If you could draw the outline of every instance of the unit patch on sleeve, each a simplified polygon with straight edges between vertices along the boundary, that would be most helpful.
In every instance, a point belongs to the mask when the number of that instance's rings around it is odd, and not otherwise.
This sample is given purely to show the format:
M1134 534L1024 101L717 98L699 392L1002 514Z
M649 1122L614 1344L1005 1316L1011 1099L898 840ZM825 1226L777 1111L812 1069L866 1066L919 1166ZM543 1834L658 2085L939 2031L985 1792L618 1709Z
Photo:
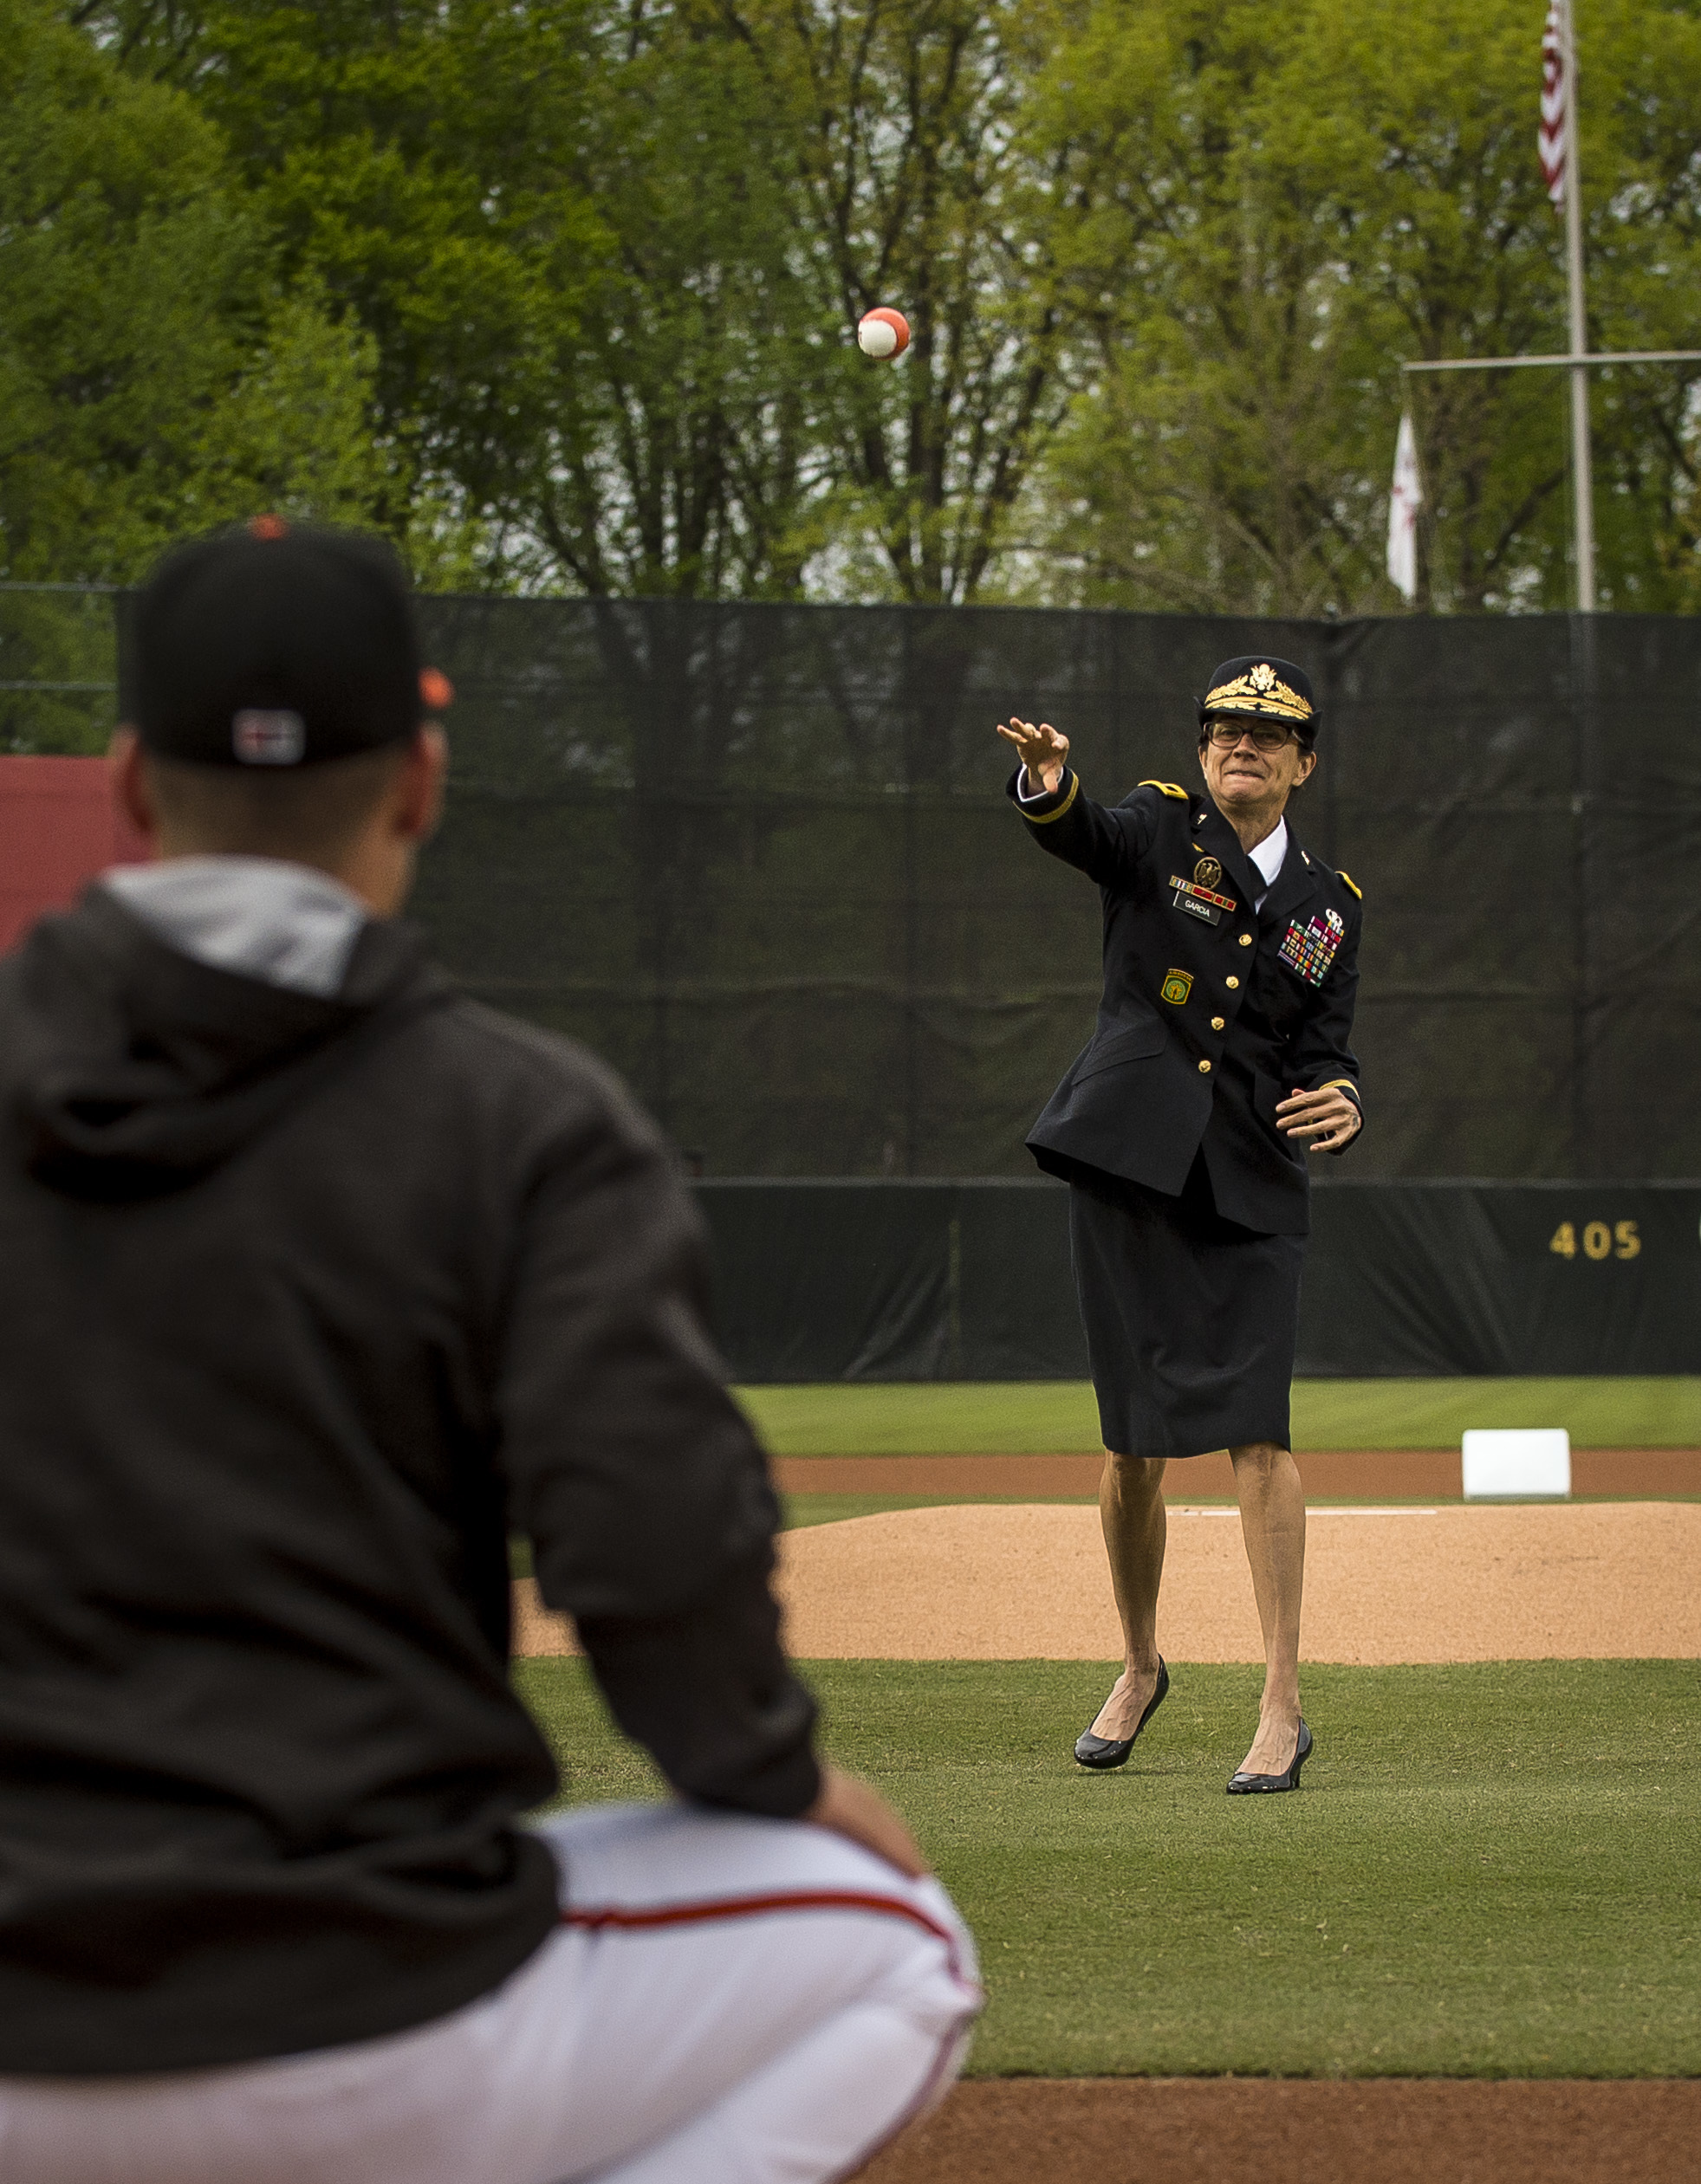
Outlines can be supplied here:
M1338 912L1330 908L1321 919L1314 917L1303 928L1296 922L1290 924L1278 950L1280 959L1308 982L1319 986L1328 972L1344 935L1344 922Z

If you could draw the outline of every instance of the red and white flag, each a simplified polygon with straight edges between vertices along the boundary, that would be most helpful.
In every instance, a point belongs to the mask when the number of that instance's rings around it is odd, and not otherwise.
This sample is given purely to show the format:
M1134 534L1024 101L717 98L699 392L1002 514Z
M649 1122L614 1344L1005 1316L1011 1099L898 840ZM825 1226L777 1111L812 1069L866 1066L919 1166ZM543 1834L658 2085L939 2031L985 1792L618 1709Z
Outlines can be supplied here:
M1402 416L1398 436L1394 473L1390 499L1386 558L1387 574L1395 587L1409 603L1416 599L1418 586L1417 522L1424 498L1412 416L1407 412Z
M1542 167L1549 198L1556 207L1564 204L1569 100L1562 8L1568 0L1550 0L1542 39L1542 83L1538 142Z

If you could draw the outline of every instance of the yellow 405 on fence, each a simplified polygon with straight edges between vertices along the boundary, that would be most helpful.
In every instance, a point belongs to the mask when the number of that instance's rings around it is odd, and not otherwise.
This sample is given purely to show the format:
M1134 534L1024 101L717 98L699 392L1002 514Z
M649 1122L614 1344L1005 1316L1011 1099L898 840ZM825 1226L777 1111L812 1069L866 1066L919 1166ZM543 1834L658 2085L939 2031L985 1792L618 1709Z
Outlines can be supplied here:
M1642 1244L1635 1220L1622 1220L1613 1225L1596 1220L1583 1224L1580 1247L1587 1259L1598 1261L1612 1257L1621 1260L1633 1259L1641 1253ZM1579 1255L1580 1241L1575 1225L1568 1221L1561 1222L1549 1242L1549 1251L1569 1260Z

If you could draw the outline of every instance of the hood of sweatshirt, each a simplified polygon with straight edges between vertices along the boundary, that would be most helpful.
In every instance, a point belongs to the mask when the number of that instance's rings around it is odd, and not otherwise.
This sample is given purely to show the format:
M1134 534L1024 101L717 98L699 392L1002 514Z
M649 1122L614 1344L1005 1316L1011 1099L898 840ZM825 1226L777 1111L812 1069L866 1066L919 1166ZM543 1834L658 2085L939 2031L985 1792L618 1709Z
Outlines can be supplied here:
M20 949L0 965L0 1095L31 1172L59 1189L83 1197L129 1198L182 1188L220 1164L328 1080L371 1042L451 997L453 989L427 962L418 930L391 921L370 921L361 930L339 992L330 997L295 991L198 962L163 941L99 885L72 911L40 921Z

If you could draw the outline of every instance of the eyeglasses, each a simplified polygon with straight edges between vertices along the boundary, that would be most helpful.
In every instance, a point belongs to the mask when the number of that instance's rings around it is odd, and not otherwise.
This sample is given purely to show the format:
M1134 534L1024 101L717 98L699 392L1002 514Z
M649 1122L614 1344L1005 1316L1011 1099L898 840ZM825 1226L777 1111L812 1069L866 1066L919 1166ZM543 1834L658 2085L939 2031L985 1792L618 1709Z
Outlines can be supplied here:
M1212 745L1220 749L1232 749L1245 736L1250 736L1257 750L1268 752L1279 749L1292 738L1293 731L1286 726L1238 718L1213 719L1205 725L1204 735Z

